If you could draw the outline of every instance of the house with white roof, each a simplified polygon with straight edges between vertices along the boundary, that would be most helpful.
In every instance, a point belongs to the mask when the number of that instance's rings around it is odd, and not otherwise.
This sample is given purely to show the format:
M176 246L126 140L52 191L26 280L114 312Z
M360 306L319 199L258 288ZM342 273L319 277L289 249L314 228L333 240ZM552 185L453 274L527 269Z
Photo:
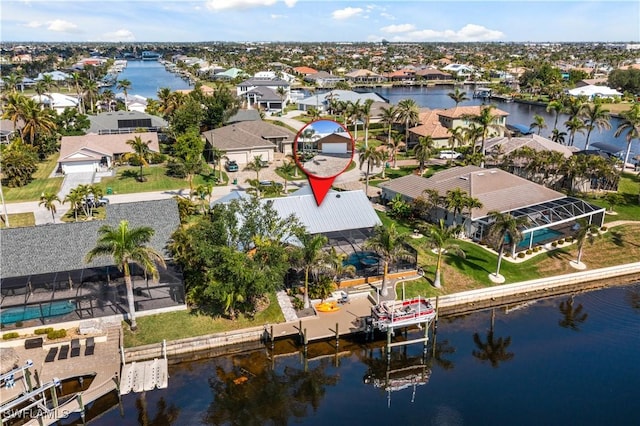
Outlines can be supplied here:
M31 99L52 109L59 114L63 112L65 108L73 108L77 109L79 105L79 99L76 97L66 95L59 93L49 93L41 95L33 95Z
M609 98L620 97L624 95L622 93L614 89L612 89L606 86L587 85L587 86L578 87L567 91L570 96L577 97L585 96L590 100L597 98Z
M320 112L324 112L328 110L329 104L331 99L338 101L355 103L359 101L362 105L366 100L370 99L376 103L387 103L386 100L377 94L372 92L366 93L359 93L354 91L344 90L333 90L323 93L317 93L298 102L298 109L302 111L307 111L311 108L317 108Z

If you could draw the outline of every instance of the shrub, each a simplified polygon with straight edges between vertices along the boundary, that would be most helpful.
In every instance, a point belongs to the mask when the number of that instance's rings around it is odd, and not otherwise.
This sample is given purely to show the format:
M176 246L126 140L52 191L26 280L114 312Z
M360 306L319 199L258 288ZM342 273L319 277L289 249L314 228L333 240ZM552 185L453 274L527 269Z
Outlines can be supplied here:
M521 252L517 254L518 259L519 258L523 258L525 257L525 253ZM528 254L530 254L529 252Z
M569 237L566 237L565 241L569 243L572 242L573 242L573 237L571 236L567 236Z
M36 329L34 330L34 334L39 335L47 334L53 331L54 329L51 327L47 327L49 328L40 329Z
M187 175L185 165L173 159L170 159L167 165L166 175L171 177L180 178L185 178Z
M530 255L534 252L530 249L527 249L526 252L527 255Z
M21 321L17 321L16 323L15 321L15 325L18 329L19 328L23 326L23 322Z
M8 332L10 333L6 333L2 335L3 340L7 340L12 339L19 337L19 333L17 332Z
M65 329L53 330L52 328L47 334L47 338L51 340L62 338L66 337L67 333Z
M297 297L294 297L292 300L292 305L295 310L300 310L304 309L304 301L301 299Z
M564 244L565 240L564 239L560 239L559 241L558 239L558 244Z
M160 164L165 162L167 158L168 157L164 154L160 153L153 153L150 157L150 163L155 164Z
M603 226L599 229L604 232L605 231L607 230L607 227L605 226Z
M555 247L553 248L557 247L558 243L558 242L555 241L551 243L552 247Z

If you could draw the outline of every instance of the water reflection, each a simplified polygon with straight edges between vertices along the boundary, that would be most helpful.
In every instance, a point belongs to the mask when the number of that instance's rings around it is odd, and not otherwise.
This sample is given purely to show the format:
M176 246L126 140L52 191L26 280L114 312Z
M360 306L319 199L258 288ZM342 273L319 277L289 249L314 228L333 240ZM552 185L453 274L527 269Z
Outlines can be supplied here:
M588 317L588 313L583 313L583 306L581 303L574 307L574 297L572 296L567 299L563 301L559 304L559 310L562 315L562 319L559 321L559 325L564 328L567 328L575 331L579 331L578 325L585 322Z
M494 333L495 323L495 309L492 309L491 318L491 326L486 337L486 341L483 341L478 332L474 333L473 338L474 343L478 349L471 352L473 356L483 362L488 361L493 368L497 368L501 362L512 360L514 357L514 353L507 350L511 343L511 337L495 337Z
M143 426L162 425L172 425L178 418L180 411L178 407L172 403L173 404L168 405L163 396L157 401L155 409L156 412L153 418L149 421L149 410L147 405L146 392L142 392L138 397L135 404L138 415L138 424Z

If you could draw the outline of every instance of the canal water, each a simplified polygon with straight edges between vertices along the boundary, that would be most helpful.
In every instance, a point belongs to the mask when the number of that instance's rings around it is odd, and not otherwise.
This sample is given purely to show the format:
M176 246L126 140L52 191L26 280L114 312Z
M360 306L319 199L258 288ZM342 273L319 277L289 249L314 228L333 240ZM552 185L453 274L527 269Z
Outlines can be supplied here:
M118 76L118 80L129 80L132 86L128 90L128 95L137 95L153 99L158 99L157 94L160 89L164 87L168 87L173 91L178 90L189 89L193 87L189 82L182 78L177 74L168 72L160 62L154 61L129 60L126 67ZM119 92L121 91L114 86L112 90Z
M95 425L220 425L265 425L270 424L347 425L635 425L640 424L637 396L640 373L640 288L639 284L548 299L506 310L502 308L439 321L435 342L435 357L431 341L425 356L421 343L394 348L389 366L385 358L383 338L367 343L363 341L341 341L337 352L333 341L310 345L306 362L294 341L279 341L273 358L269 347L233 355L182 363L170 367L169 389L123 396L122 410L116 405L90 424ZM423 332L411 331L406 338L417 338Z

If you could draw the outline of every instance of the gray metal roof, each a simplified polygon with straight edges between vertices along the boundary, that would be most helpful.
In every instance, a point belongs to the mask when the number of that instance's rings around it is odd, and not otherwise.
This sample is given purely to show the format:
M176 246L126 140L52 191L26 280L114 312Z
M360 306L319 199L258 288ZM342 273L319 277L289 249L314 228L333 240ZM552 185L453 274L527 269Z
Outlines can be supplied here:
M295 214L301 221L310 234L327 233L355 229L370 228L382 224L368 199L362 190L339 192L333 190L328 193L320 206L318 206L313 195L303 191L297 192L287 197L269 199L281 218L287 217L291 214Z
M270 140L277 139L293 141L295 134L289 130L283 127L264 122L259 119L254 121L245 121L232 124L219 128L204 132L203 135L208 142L214 147L227 151L258 148L268 148L275 149L275 145Z
M107 205L106 219L83 222L61 223L28 227L0 229L0 278L6 278L76 270L87 267L108 266L114 264L109 257L102 257L89 264L84 263L84 256L95 246L98 236L98 229L105 224L114 226L124 219L128 220L130 227L148 226L156 230L149 245L169 257L166 248L172 234L180 224L176 199L159 200Z
M88 133L99 133L100 131L111 130L118 130L118 120L151 119L151 127L162 128L168 127L168 122L161 117L137 111L117 111L113 112L105 112L98 114L95 116L88 116L91 125L87 132Z

